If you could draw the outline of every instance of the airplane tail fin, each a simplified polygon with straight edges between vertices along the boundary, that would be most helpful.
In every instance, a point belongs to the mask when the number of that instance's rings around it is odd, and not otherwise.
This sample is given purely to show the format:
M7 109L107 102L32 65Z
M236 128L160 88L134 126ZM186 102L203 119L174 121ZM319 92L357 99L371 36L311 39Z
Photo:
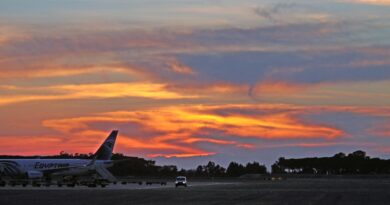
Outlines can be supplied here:
M114 147L117 135L118 135L118 131L117 130L113 130L109 136L107 138L96 152L94 155L96 160L110 160L112 156L112 154Z

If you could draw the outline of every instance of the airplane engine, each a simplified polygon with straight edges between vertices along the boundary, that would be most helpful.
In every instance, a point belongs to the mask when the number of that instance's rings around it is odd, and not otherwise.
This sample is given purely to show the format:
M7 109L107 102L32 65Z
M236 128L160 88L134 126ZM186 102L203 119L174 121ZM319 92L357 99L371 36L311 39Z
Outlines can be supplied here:
M42 172L38 171L29 171L27 173L27 177L30 179L44 178L42 177L44 176Z

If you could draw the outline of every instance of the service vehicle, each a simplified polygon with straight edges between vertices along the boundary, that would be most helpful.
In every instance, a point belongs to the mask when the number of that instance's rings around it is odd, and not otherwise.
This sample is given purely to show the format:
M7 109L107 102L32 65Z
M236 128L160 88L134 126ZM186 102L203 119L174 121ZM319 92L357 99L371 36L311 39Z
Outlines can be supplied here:
M175 186L176 188L180 186L188 187L187 186L187 180L185 176L178 176L177 178L176 176Z

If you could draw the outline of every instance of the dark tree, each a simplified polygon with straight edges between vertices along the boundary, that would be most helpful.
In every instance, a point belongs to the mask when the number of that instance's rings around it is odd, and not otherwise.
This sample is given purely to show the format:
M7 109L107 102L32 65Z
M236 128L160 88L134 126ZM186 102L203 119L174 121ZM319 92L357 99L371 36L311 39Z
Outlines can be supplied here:
M227 176L232 177L238 177L244 174L245 174L245 167L242 165L236 162L231 162L228 167L226 172Z
M245 173L248 174L265 174L267 173L267 169L265 165L261 165L257 162L252 162L254 163L247 163L247 164L245 168Z

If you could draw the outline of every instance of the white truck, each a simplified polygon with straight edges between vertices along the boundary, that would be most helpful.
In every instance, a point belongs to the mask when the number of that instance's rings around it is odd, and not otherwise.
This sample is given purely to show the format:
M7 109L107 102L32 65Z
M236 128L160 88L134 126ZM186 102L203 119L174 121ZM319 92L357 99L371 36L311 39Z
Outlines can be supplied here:
M185 176L180 176L176 177L175 184L176 189L177 187L182 186L187 187L187 180Z

